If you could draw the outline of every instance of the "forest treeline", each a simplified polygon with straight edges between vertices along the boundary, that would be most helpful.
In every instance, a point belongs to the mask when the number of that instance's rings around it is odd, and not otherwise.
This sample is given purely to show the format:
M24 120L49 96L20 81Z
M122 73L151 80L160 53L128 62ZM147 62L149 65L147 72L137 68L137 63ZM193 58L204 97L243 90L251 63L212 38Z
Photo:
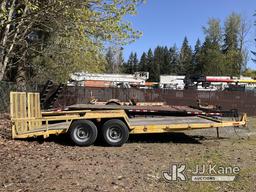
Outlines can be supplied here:
M70 78L70 74L81 71L103 73L132 73L136 71L149 71L151 81L159 81L159 74L188 74L201 73L207 75L238 75L244 72L246 68L248 51L245 45L245 38L248 32L248 27L245 21L239 14L233 13L222 23L217 19L210 19L207 25L203 29L205 36L203 42L197 41L193 48L188 41L185 37L181 49L175 46L158 46L154 49L145 50L139 59L135 49L126 62L124 61L121 47L134 41L142 35L140 31L135 30L126 19L125 15L135 15L137 7L145 0L89 0L7 0L1 0L0 5L0 80L11 81L23 86L27 83L41 83L49 79L65 83ZM246 72L253 75L254 71L246 71Z
M249 51L246 49L245 42L246 36L249 31L249 27L244 19L239 14L233 13L227 17L222 25L221 20L212 18L208 21L207 26L203 27L203 31L205 35L203 42L198 39L192 49L186 36L179 50L176 45L170 47L166 46L157 46L154 50L150 49L142 54L139 59L136 52L132 52L129 57L128 61L124 63L120 70L124 73L133 73L136 71L148 71L150 75L150 81L158 81L161 73L167 75L171 74L176 75L195 74L214 75L218 76L219 75L238 76L247 71L246 68L246 64L248 60L248 55Z

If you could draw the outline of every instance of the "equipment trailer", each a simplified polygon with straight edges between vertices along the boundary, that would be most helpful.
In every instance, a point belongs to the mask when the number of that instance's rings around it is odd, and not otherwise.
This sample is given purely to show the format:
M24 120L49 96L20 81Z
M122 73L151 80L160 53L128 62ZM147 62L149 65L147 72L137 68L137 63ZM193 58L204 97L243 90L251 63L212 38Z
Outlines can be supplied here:
M68 134L74 144L82 146L88 146L94 143L98 136L107 144L111 146L121 146L128 140L129 134L161 133L186 130L211 128L234 127L246 126L247 122L246 114L243 115L240 121L223 121L204 116L173 116L140 118L129 118L124 110L115 109L117 110L82 110L41 112L40 103L40 98L39 93L11 92L10 95L10 111L12 126L12 139L42 136L46 139L49 135Z

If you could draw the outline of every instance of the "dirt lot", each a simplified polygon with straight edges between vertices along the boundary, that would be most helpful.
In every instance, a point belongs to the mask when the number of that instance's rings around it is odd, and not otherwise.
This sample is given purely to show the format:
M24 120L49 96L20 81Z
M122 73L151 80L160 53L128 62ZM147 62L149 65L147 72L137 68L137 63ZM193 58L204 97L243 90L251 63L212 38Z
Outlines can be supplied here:
M0 121L0 191L39 191L43 192L56 191L70 191L74 192L97 191L256 191L256 140L255 131L256 122L254 118L251 118L249 130L238 130L235 132L233 128L221 130L222 139L216 139L216 130L205 130L182 133L168 134L163 135L131 136L129 142L122 147L116 148L98 146L84 147L78 147L70 145L64 136L52 137L44 142L40 139L28 140L18 140L14 141L10 139L10 122L5 118ZM236 166L240 166L240 172L237 176L235 182L166 182L162 176L162 171L168 171L171 163L186 163L188 170L193 169L196 164L212 164Z

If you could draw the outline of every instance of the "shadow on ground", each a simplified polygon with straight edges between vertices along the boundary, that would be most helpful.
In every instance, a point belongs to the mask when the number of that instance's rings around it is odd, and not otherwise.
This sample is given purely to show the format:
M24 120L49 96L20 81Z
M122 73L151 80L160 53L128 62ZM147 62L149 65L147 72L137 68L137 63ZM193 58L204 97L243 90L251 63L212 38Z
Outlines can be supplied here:
M187 135L184 133L153 133L151 134L132 135L129 136L129 138L128 142L131 143L182 143L197 144L201 144L200 140L206 139L202 136L191 136Z
M187 135L184 133L155 133L157 134L151 133L153 134L148 134L130 135L127 143L178 143L197 144L201 144L201 142L199 142L206 139L208 139L203 136L191 136ZM44 139L41 137L25 139L25 141L32 142L37 142L41 144L45 142L51 142L62 145L67 146L73 146L73 145L68 136L69 135L61 135L55 136L57 135L53 135L46 139ZM95 142L95 146L104 146L103 141L102 143L99 139Z

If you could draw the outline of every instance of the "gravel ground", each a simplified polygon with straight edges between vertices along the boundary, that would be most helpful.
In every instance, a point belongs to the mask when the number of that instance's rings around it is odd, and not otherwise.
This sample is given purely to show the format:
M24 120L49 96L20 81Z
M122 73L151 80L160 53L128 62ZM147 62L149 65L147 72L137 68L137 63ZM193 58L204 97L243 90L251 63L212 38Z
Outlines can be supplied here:
M0 191L36 191L46 192L53 191L70 191L74 192L97 191L191 191L256 191L256 155L255 118L250 118L249 129L234 129L232 128L220 130L220 139L216 139L216 130L198 130L182 133L130 136L129 142L123 146L118 148L97 146L85 147L78 147L70 145L65 136L55 136L43 141L42 139L16 140L10 140L10 122L5 115L0 121ZM162 176L162 172L169 170L169 165L173 163L184 163L191 168L196 164L213 164L239 166L241 171L234 182L166 182Z

